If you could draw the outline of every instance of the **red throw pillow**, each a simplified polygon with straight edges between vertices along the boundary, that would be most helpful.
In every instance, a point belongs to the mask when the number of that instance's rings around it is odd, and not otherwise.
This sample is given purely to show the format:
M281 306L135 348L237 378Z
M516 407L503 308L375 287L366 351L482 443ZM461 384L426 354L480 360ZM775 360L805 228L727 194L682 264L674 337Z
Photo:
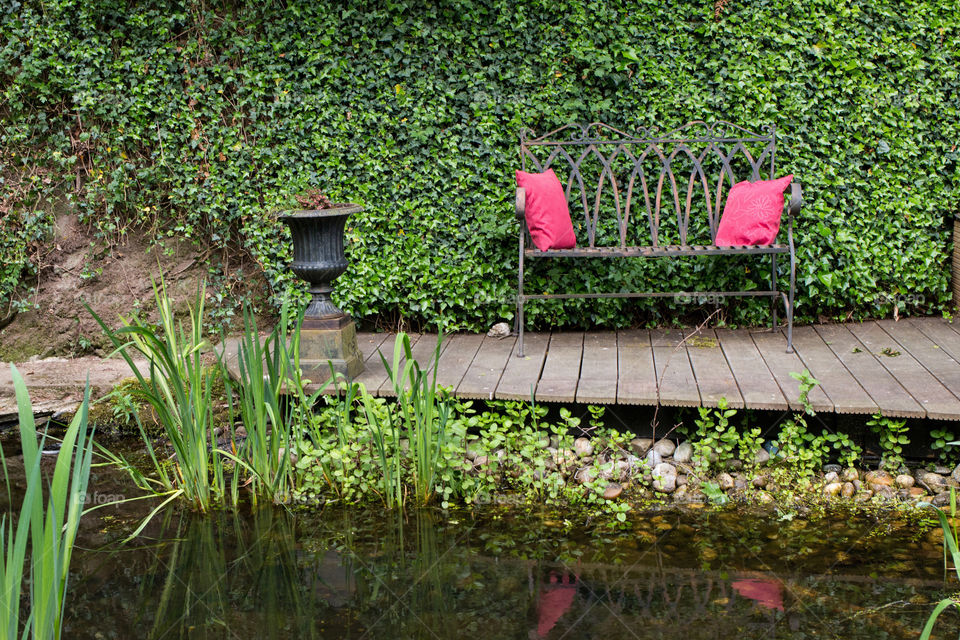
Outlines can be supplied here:
M525 215L527 226L534 245L543 252L552 249L567 249L575 247L576 239L565 194L562 185L552 169L548 169L545 173L528 173L517 169L516 174L517 186L526 189Z
M789 186L793 178L792 174L778 179L754 182L743 181L731 186L720 221L715 243L718 246L751 245L768 245L774 243L778 233L784 205L784 192Z

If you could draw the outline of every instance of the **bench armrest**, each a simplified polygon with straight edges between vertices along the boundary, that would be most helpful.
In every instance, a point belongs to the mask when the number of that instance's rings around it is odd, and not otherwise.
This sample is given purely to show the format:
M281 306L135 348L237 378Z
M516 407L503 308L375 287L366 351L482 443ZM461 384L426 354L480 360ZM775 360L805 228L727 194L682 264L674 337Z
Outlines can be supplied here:
M521 187L517 187L516 204L516 212L515 214L518 221L525 221L525 189Z
M788 207L788 214L792 219L799 215L803 202L801 186L798 182L791 182L791 194Z

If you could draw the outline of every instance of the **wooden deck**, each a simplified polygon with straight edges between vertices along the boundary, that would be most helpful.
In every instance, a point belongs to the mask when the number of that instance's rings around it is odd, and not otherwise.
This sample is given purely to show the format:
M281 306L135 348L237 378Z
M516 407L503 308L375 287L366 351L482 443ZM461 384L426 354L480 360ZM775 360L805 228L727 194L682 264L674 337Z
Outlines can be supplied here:
M807 369L822 384L809 396L816 411L867 415L880 411L886 416L960 420L960 327L938 318L908 318L903 320L796 327L794 337L795 353L787 353L783 333L766 330L661 329L648 331L526 333L524 358L516 358L516 337L496 339L481 335L457 334L444 338L437 374L439 384L452 388L457 396L478 399L535 399L539 401L608 404L681 406L714 406L724 397L731 407L776 410L799 409L798 384L789 374ZM386 396L393 394L377 351L392 360L395 335L363 333L358 335L367 370L357 379L376 394ZM438 336L411 334L413 356L423 364L430 362Z

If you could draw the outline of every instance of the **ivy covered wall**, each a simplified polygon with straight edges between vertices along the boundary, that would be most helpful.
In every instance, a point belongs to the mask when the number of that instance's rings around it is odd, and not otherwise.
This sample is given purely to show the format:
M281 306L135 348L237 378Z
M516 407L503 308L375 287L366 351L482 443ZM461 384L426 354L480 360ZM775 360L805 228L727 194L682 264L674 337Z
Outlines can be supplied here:
M806 204L799 226L799 318L864 316L940 312L949 298L949 218L960 209L960 77L960 4L931 0L733 0L714 18L714 3L703 0L657 2L455 0L394 2L123 2L116 0L47 0L18 3L0 19L0 304L19 297L32 276L32 256L51 228L48 203L69 193L79 213L107 238L119 239L129 229L186 236L247 251L261 264L276 299L290 292L288 236L270 213L286 195L317 185L335 200L361 202L367 211L353 218L348 230L350 270L338 283L337 302L359 318L405 318L414 324L451 329L482 329L511 314L516 271L513 172L518 167L517 134L524 125L540 133L572 121L602 121L626 130L655 123L669 128L694 119L728 120L750 128L772 123L779 130L778 165L803 182ZM618 291L626 287L686 290L710 287L761 288L767 269L755 261L694 260L552 261L529 273L530 288ZM528 326L616 326L667 321L710 311L671 300L570 301L529 305ZM764 322L767 306L762 300L730 301L723 317L731 323Z

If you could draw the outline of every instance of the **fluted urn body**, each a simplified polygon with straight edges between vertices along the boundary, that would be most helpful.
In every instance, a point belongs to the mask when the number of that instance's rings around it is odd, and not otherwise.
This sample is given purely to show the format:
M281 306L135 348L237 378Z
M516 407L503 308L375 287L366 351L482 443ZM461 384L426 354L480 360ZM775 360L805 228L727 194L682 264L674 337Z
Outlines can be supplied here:
M349 377L357 376L364 369L357 344L355 326L351 317L339 309L330 298L334 282L349 267L344 252L344 228L349 215L362 211L362 207L352 204L336 204L327 209L290 211L278 218L291 229L294 259L291 268L295 275L308 283L311 299L305 311L300 336L301 367L312 376L313 382L319 382L329 377L329 368L332 363L335 370Z

